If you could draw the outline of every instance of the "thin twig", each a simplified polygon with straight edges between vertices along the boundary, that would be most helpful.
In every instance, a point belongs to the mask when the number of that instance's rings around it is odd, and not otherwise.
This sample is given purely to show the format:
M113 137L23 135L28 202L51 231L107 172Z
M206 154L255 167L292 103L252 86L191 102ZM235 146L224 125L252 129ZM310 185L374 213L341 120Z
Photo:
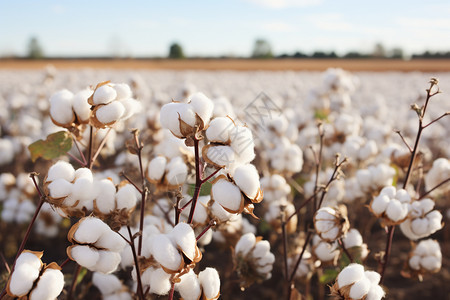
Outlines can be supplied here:
M436 119L432 121L426 125L423 126L424 129L436 122L438 121L444 117L448 115L450 115L450 112L447 112L445 113Z
M288 182L299 194L303 194L304 193L304 189L291 177L288 176L287 178Z
M198 241L210 228L215 226L216 225L216 221L215 220L211 220L205 229L196 237L196 241Z
M340 247L341 247L345 254L349 259L352 264L354 261L351 255L348 251L348 250L345 246L343 240L342 242L342 238L340 238L337 240Z
M418 200L420 200L427 196L428 195L435 190L446 184L450 182L450 177L446 179L435 186L420 196Z
M71 285L68 292L67 299L70 300L72 299L72 296L76 288L77 282L77 278L81 270L81 265L77 264L77 265L74 272Z
M74 133L71 133L72 137L72 139L79 153L82 160L83 160L82 165L85 166L87 165L87 162L85 156L81 150L79 146L76 138L73 134Z
M311 238L313 232L312 230L308 230L304 245L303 244L302 250L296 262L289 278L289 286L293 282L296 272L300 264L305 251L306 251L306 248Z
M102 140L98 148L95 153L91 159L90 165L91 164L93 164L97 158L104 146L110 133L112 129L112 127L110 127L107 132L103 139Z
M201 181L204 183L211 179L211 178L219 172L222 168L217 168L215 171L204 179Z
M137 184L133 182L135 181L131 180L123 171L118 175L122 176L131 184L138 190L138 192L142 194L143 191L136 185Z
M395 132L399 135L403 142L406 146L410 152L411 154L413 151L413 150L407 142L402 134L400 130L396 130Z
M2 252L0 252L0 257L4 265L6 270L7 270L8 274L12 273L11 272L11 270Z
M288 242L287 241L286 222L286 215L285 211L283 211L281 217L282 239L283 237L283 246L284 266L284 275L286 280L287 280L289 275L288 272L287 246Z
M79 159L69 152L67 152L67 155L70 157L82 166L84 167L85 165L85 163L84 163Z
M173 281L171 287L169 294L168 300L173 300L174 294L175 283Z
M380 284L382 284L385 277L385 271L389 260L391 249L393 247L391 247L393 239L394 232L395 230L395 226L389 226L387 236L388 241L386 244L385 252L383 257L383 261L381 273L380 274L381 276L380 280Z
M66 264L70 262L72 260L69 258L67 258L64 262L60 264L60 267L63 268Z
M93 132L93 126L91 125L90 124L89 142L87 152L88 150L88 165L87 165L89 169L92 169L92 163L93 165L92 157L92 153L94 141Z
M136 270L137 284L137 291L140 299L143 300L144 300L143 286L142 285L141 277L138 259L134 243L134 238L133 236L129 225L127 225L127 229L130 237L130 242L129 244L131 248L135 265Z
M201 178L202 174L201 173L200 163L199 144L199 140L194 136L193 140L194 140L195 162L196 177L196 181L195 188L190 211L187 223L192 223L193 219L193 217L197 202L203 182Z

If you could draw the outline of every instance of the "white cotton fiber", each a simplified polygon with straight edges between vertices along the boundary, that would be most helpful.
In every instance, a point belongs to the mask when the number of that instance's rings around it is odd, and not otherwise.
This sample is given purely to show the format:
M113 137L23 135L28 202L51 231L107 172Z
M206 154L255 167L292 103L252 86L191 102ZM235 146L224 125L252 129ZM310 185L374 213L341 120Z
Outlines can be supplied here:
M243 193L251 199L254 199L257 195L259 191L260 187L259 176L258 172L255 166L251 164L247 164L245 165L241 165L236 168L233 177L235 183L240 189Z
M101 180L96 182L96 188L98 192L98 193L95 200L97 207L102 213L107 214L111 212L111 211L115 209L115 199L116 189L112 181L108 179L103 179Z
M71 183L64 179L56 179L49 184L48 187L50 197L57 199L58 198L67 197L68 195L72 193L72 183Z
M124 208L128 210L132 209L136 205L137 199L137 193L138 193L136 189L133 185L129 184L125 184L127 185L122 186L117 192L115 196L116 200L117 209L122 209Z
M178 270L182 262L182 258L179 252L167 235L159 234L153 238L151 251L156 261L166 268L172 270Z
M220 280L219 275L216 269L212 268L206 268L206 269L202 271L198 274L198 278L199 282L202 287L203 291L203 293L207 299L211 299L214 298L219 295L220 289Z
M131 89L129 85L125 83L118 83L120 84L116 84L112 87L115 89L116 93L116 99L119 100L127 99L132 97L132 93Z
M231 119L227 117L217 117L210 122L209 126L206 131L206 136L210 142L217 142L226 144L226 143L230 142L230 133L234 128L235 126Z
M197 118L195 113L192 109L192 106L184 103L179 106L178 111L180 119L186 123L188 125L193 126L191 127L195 126Z
M4 139L0 138L0 151L2 154L0 157L0 166L3 165L11 163L13 160L15 155L14 146L12 141L8 139Z
M224 209L218 202L214 201L210 207L210 211L216 219L220 221L221 222L225 222L229 220L233 215Z
M231 164L236 162L235 152L233 150L230 146L222 145L211 145L211 146L207 148L206 157L211 161L218 166L223 167L229 166Z
M252 256L256 258L262 258L267 255L270 251L270 245L268 241L266 240L261 240L255 244L255 247L252 253Z
M88 179L91 181L93 181L93 175L91 170L87 168L80 168L75 171L75 179L79 179L83 178Z
M110 274L103 274L98 272L94 272L92 277L92 281L94 285L98 288L103 296L112 294L118 291L122 288L122 284L120 280L114 275Z
M108 225L101 220L95 217L86 217L80 221L81 222L75 233L73 237L77 242L82 243L88 243L93 244L107 231L111 230Z
M402 204L399 200L395 199L391 199L391 200L386 210L386 214L388 218L394 221L398 221L404 219L407 215L408 211L408 207L407 204Z
M56 269L48 268L44 272L40 277L36 287L32 291L29 298L31 300L41 300L56 299L62 291L64 284L64 277L61 271Z
M151 180L160 181L163 176L165 172L167 161L167 159L163 156L157 156L151 160L149 165L148 168L148 175Z
M93 95L93 101L94 105L111 103L109 102L113 101L117 96L117 93L115 89L109 85L107 84L96 89Z
M181 157L175 157L168 163L166 168L167 170L166 178L169 184L172 185L178 185L183 184L186 180L188 172L188 170L187 166L184 162Z
M243 201L242 197L241 192L237 186L225 179L220 179L212 185L211 194L212 198L216 201L223 207L228 210L232 212L236 212L240 209L242 201Z
M135 99L129 98L130 99L126 99L119 101L124 107L125 109L125 111L121 118L123 120L125 120L129 118L136 113L139 113L137 112L141 111L142 107L141 103Z
M74 114L72 108L73 93L65 89L58 92L51 96L50 101L50 114L55 121L61 124L66 124L72 121L74 117Z
M342 240L343 240L344 245L347 249L350 248L357 246L361 246L363 244L363 240L361 235L357 229L350 229L347 233L343 238Z
M365 295L367 294L371 287L371 283L369 279L365 277L363 277L363 278L354 283L350 290L349 296L353 299L360 299Z
M248 251L252 250L255 245L256 241L256 236L252 233L246 233L240 238L235 247L235 253L241 255L245 256L250 252Z
M154 269L154 271L150 273L149 279L150 283L150 293L154 293L158 295L164 295L168 293L171 287L171 284L170 279L171 275L167 273L163 271L163 269L159 268L158 269Z
M107 230L106 232L102 234L95 244L96 247L107 249L114 252L121 252L124 248L126 244L125 240L117 233L111 230Z
M73 181L75 175L75 171L73 167L70 163L63 161L59 161L53 165L49 168L46 180L47 182L53 181L56 179L64 179L69 182Z
M10 284L9 286L10 292L17 296L23 296L27 294L31 289L35 280L38 278L42 264L41 259L34 254L27 252L22 252L17 260L15 268L11 276Z
M375 197L371 205L371 207L373 211L375 214L380 215L386 210L389 204L390 200L388 196L384 195L380 195L376 197Z
M364 272L364 268L362 265L358 264L350 264L342 270L339 274L337 278L337 281L339 288L349 285L365 277Z
M76 199L80 200L81 202L92 201L95 197L96 192L94 191L95 187L93 181L87 178L79 178L73 183L72 187L72 191L71 193L73 198Z
M79 120L84 122L89 120L90 115L91 111L91 106L88 102L88 98L92 95L93 91L89 89L84 89L74 95L72 105L75 113L79 119Z
M89 247L90 246L80 245L75 245L75 246L71 248L70 253L71 256L78 264L91 270L93 268L94 268L97 263L99 259L99 252L97 249Z
M210 118L211 118L214 106L213 102L206 96L202 93L201 92L197 92L191 96L190 105L192 106L192 110L201 118L204 123L205 127L209 122Z
M196 239L194 231L190 225L186 223L178 223L172 230L168 235L172 242L177 245L180 250L192 261L196 253Z
M177 136L182 136L178 119L179 117L178 111L180 107L181 106L185 104L177 103L169 103L164 105L161 109L160 114L160 120L162 127L168 129L174 134Z
M190 271L190 272L181 276L180 279L181 281L175 285L175 287L178 291L179 292L181 297L186 300L198 300L201 295L201 288L196 274L191 270Z
M119 102L115 101L116 102L113 102L98 108L95 113L98 120L100 122L103 124L109 124L117 121L124 115L125 111L125 107Z
M119 253L115 252L100 250L98 251L99 255L99 259L96 264L94 270L95 270L104 274L108 274L114 272L117 268L120 262L121 258Z
M366 296L365 300L381 300L385 295L385 293L381 286L377 285L372 285L369 291Z

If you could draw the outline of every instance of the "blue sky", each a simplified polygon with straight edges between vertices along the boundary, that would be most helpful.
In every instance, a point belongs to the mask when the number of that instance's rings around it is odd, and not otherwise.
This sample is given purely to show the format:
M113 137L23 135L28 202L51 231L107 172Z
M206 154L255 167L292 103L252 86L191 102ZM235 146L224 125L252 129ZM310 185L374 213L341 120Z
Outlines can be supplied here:
M157 55L166 56L171 42L176 41L181 43L187 55L231 55L246 56L250 54L256 38L263 38L271 42L275 54L292 53L298 50L309 53L315 50L336 51L341 54L351 50L370 51L377 42L383 43L386 48L401 47L406 53L421 52L427 49L434 51L450 51L450 0L431 1L415 0L403 1L388 0L366 1L344 0L228 0L152 1L148 0L110 1L59 1L43 0L14 1L0 0L0 55L25 54L30 36L37 36L47 55L58 56L85 55L109 55L113 54L137 56Z

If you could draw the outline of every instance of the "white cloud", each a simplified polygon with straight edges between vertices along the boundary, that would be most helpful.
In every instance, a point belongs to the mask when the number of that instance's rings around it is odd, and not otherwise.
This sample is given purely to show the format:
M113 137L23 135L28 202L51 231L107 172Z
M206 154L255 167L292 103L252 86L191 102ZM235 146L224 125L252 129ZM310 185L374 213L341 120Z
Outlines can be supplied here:
M284 22L270 22L262 25L262 28L267 31L270 32L289 32L293 31L293 27L289 24Z
M450 19L438 18L408 18L402 17L397 19L397 22L401 25L406 27L410 27L423 29L430 30L448 30L449 27L450 29Z
M348 31L346 32L352 31L356 29L354 25L344 19L342 14L336 13L324 13L322 14L317 14L308 16L308 21L314 26L319 29L327 31Z
M268 8L275 9L279 9L293 7L298 7L313 6L321 4L324 1L320 0L246 0L244 1L250 2L254 4Z

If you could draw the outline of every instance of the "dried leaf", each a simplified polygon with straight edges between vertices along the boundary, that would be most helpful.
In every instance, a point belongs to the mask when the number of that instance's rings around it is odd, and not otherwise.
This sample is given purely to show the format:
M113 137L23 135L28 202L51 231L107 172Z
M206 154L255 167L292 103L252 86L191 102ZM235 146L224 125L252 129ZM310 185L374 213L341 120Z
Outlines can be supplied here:
M65 131L58 131L60 132L53 133L47 136L46 140L39 140L29 145L28 148L30 152L32 161L34 162L40 157L47 160L53 159L65 154L72 148L73 141L72 137L69 132Z

